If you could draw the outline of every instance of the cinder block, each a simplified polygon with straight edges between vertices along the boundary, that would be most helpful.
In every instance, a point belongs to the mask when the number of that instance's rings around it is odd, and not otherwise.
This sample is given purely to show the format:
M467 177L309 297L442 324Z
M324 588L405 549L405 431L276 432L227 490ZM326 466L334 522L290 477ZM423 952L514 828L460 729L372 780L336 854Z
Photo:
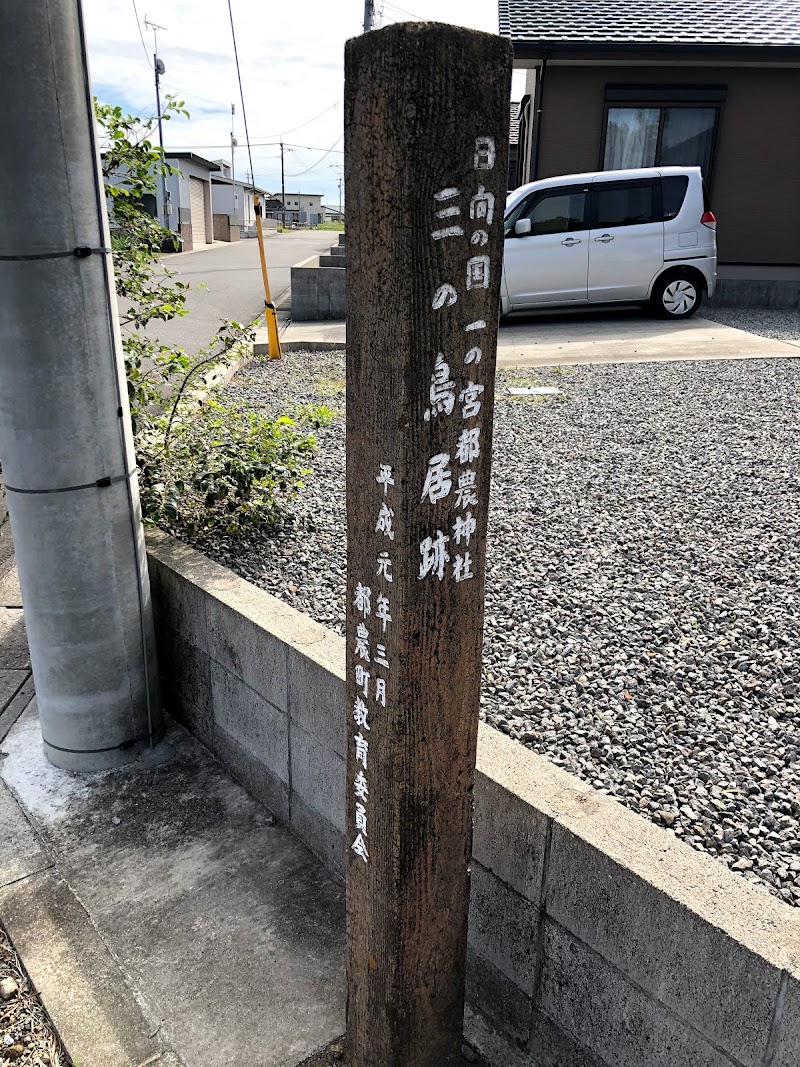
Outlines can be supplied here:
M287 646L266 628L230 606L210 596L207 605L209 652L212 659L243 681L276 708L285 713L288 707L287 665Z
M473 847L473 858L516 891L539 908L549 818L523 800L519 795L479 770L476 774Z
M479 1013L489 1024L518 1045L523 1045L529 1040L532 1006L531 998L523 993L518 986L484 958L478 955L472 947L468 946L466 976L466 1001L471 1008Z
M235 739L218 728L214 731L213 752L222 764L250 795L268 808L284 825L289 823L289 797L288 784L270 771L268 767Z
M210 703L204 708L199 708L195 705L166 679L162 677L162 695L166 711L179 722L198 740L210 750L214 751L214 724Z
M312 735L324 746L344 758L346 754L345 677L345 639L329 632L323 640L300 648L292 647L288 649L289 712L292 722L300 725L305 732Z
M769 1062L769 1067L797 1067L800 1062L800 976L797 972L800 967L800 959L795 964L795 973L791 975L787 973L784 979L786 986L781 1002L777 1007L774 1027L775 1031L773 1040L774 1056L770 1062L765 1058L765 1063Z
M536 951L539 913L535 906L511 889L502 881L473 861L471 868L470 906L469 915L469 944L476 955L486 960L528 996L533 994L536 969Z
M150 552L148 558L151 594L154 612L158 617L160 625L166 626L175 634L204 651L208 652L206 601L208 596L202 588L179 573L171 566Z
M346 857L346 844L344 834L333 826L330 821L322 816L298 795L293 793L291 808L291 829L322 861L330 872L342 879L345 877Z
M553 825L547 881L547 914L638 984L746 1067L761 1067L781 975L780 968L663 890L663 881L668 864L681 864L676 876L683 877L685 890L690 889L694 858L683 855L689 850L662 833L663 851L653 858L654 872L662 884L655 885L557 821ZM741 885L728 871L730 913L744 919L741 908L748 903L769 911L769 897ZM606 827L605 842L623 833L622 820ZM717 874L711 861L706 859L709 880ZM637 847L645 851L648 842L640 837ZM592 820L591 833L598 833L598 820ZM702 882L694 888L699 898L703 892Z
M734 1067L734 1061L714 1047L687 1024L630 982L615 968L555 924L545 919L543 967L536 1006L579 1044L590 1049L606 1063L615 1067Z
M292 803L297 796L328 821L340 834L345 832L345 787L346 767L345 760L330 749L326 747L296 724L291 724L291 777Z
M210 670L210 659L207 653L170 631L168 627L158 624L156 630L159 669L162 678L169 687L179 690L188 701L205 714L210 715L212 702Z
M215 730L215 751L219 743L218 734L223 733L232 738L265 766L270 773L288 785L289 779L288 722L287 717L238 679L212 660L210 666Z

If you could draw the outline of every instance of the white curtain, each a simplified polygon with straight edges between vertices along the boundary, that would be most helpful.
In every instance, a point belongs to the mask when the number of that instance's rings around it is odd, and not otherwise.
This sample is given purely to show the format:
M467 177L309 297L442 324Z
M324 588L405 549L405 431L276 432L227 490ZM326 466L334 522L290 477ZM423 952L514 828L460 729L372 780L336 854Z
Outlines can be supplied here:
M654 166L659 124L660 108L623 108L608 108L608 120L605 149L604 170L628 169Z

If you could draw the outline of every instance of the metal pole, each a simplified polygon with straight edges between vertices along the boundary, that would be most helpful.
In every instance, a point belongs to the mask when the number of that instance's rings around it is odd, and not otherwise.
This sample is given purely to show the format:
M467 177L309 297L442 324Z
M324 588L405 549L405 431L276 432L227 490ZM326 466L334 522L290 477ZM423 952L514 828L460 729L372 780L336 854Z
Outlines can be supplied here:
M45 753L52 764L72 770L95 770L126 764L161 737L162 721L149 585L130 417L120 341L103 184L100 175L80 0L32 0L15 10L14 32L0 35L0 87L4 104L0 118L0 139L17 150L0 157L0 194L4 203L16 203L30 183L45 189L54 211L0 212L0 454L21 586ZM24 171L13 159L26 159Z
M235 221L238 217L237 215L236 196L235 165L235 148L237 144L234 133L234 122L235 106L232 102L231 107L231 169L233 200L233 216Z
M284 147L283 142L280 143L281 161L281 189L282 211L282 228L286 230L285 187L284 162Z

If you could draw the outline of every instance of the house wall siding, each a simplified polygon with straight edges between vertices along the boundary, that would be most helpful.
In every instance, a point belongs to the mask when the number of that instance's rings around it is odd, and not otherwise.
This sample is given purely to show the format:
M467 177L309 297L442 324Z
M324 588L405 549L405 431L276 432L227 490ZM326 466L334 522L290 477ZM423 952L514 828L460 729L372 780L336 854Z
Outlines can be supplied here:
M796 68L652 67L605 65L583 67L550 65L546 75L539 178L600 169L606 84L613 83L726 85L728 91L720 119L711 195L712 207L718 219L719 258L722 263L800 264L800 138L794 134L800 107L800 73Z

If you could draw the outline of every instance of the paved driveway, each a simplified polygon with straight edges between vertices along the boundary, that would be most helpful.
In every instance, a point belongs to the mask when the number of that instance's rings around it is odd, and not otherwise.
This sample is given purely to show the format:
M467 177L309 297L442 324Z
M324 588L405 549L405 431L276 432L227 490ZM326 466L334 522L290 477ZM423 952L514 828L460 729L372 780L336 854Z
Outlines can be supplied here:
M191 314L165 323L152 323L150 335L181 346L193 354L211 338L223 317L243 322L251 320L263 309L263 290L257 240L246 239L233 244L217 243L197 251L163 256L163 263L184 281L194 286L204 283L207 288L191 292L187 301ZM289 288L291 265L327 249L339 239L335 232L298 230L280 234L268 230L266 237L266 252L271 292L274 301L278 304Z
M800 341L773 340L698 317L682 322L670 322L655 318L638 308L611 311L563 311L514 316L501 326L498 336L498 367L512 367L570 365L594 363L651 362L678 360L714 360L800 356ZM345 345L346 333L345 322L303 323L291 323L281 338L284 344L320 346Z

